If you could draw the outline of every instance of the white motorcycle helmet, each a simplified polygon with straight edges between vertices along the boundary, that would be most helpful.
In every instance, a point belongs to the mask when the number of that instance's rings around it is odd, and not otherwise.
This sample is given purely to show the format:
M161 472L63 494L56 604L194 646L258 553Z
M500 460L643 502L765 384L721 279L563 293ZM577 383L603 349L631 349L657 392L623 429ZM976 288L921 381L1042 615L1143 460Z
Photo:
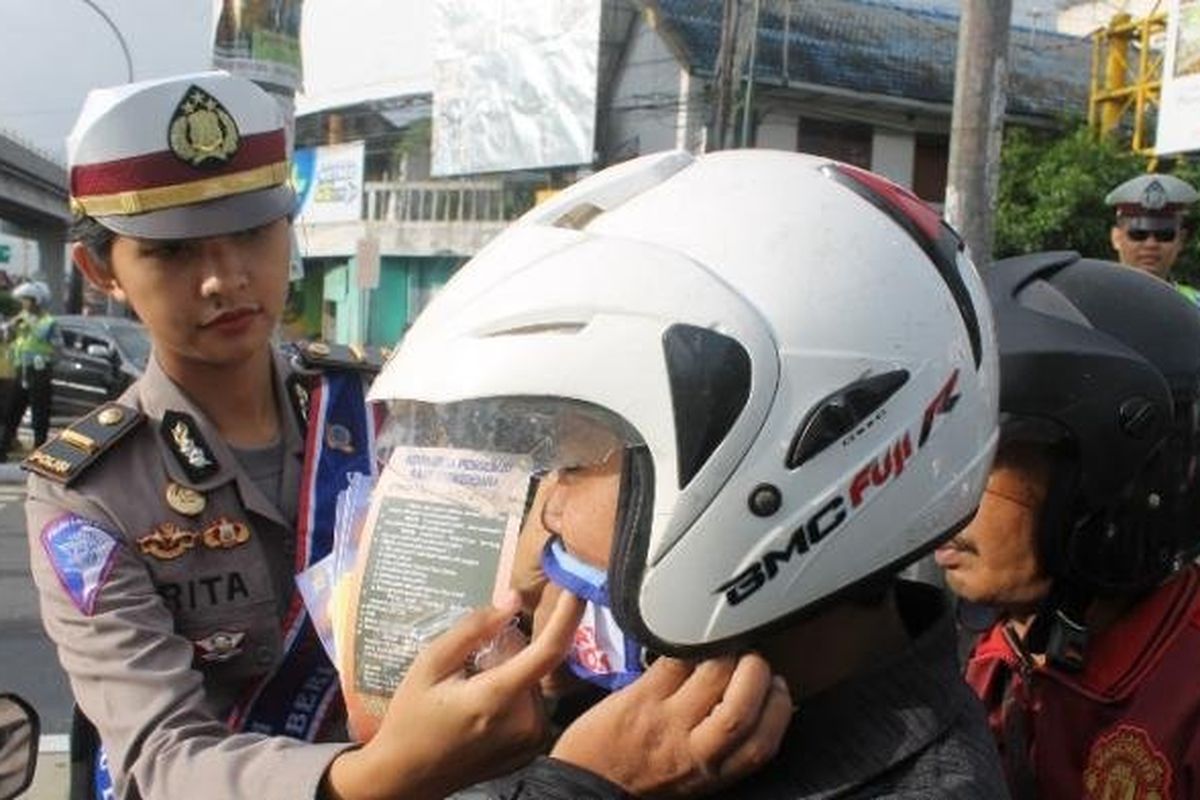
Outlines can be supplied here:
M876 175L843 164L795 153L743 150L700 156L671 152L647 156L597 173L529 212L461 269L421 315L372 387L369 399L388 402L394 416L390 441L529 454L540 470L568 467L611 455L611 447L575 433L598 421L627 448L607 579L613 614L622 629L658 653L691 656L733 649L871 578L899 569L934 548L968 521L978 504L997 440L997 357L987 296L956 235L919 199Z
M50 298L50 292L46 284L40 281L29 281L20 285L13 291L12 296L16 299L28 298L32 300L39 306L44 308L48 305Z

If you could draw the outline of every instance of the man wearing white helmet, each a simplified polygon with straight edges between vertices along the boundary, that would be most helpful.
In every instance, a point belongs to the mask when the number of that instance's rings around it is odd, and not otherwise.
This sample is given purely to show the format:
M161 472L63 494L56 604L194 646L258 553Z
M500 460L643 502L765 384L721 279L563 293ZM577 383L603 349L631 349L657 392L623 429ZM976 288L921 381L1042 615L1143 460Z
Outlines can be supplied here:
M997 366L987 297L955 234L915 197L871 173L799 154L741 151L698 157L678 152L649 156L600 172L531 212L463 268L423 313L373 386L370 398L388 404L392 443L525 455L541 477L532 510L546 536L526 541L515 581L533 608L535 632L563 593L588 601L567 665L575 677L613 692L567 727L548 758L485 791L519 798L684 794L698 772L720 777L729 797L1003 797L1003 777L979 706L959 675L953 626L938 589L895 581L895 573L959 530L975 511L996 443ZM690 674L676 659L756 650L784 681L796 706L781 753L741 754L766 768L741 782L699 743L711 733L684 694ZM781 686L746 691L767 709Z
M58 334L55 318L49 312L50 291L43 282L29 281L14 289L13 296L21 302L22 310L4 326L5 337L11 341L10 354L16 375L15 387L6 414L3 431L0 435L0 461L6 458L26 409L31 411L34 445L41 446L48 436L52 391L52 364L55 356Z

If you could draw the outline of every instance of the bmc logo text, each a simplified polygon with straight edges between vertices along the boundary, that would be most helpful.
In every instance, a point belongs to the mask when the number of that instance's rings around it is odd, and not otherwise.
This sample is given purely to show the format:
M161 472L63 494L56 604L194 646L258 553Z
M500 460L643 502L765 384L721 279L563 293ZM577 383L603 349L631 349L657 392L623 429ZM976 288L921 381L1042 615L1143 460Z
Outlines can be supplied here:
M958 373L957 368L927 405L915 430L906 431L873 458L854 475L846 489L832 497L795 530L784 549L769 551L754 563L717 587L713 593L724 594L729 605L738 605L755 594L780 573L782 567L827 537L860 510L863 505L895 482L912 459L925 445L943 417L952 411L960 397L956 393ZM914 435L917 442L915 450L913 444Z

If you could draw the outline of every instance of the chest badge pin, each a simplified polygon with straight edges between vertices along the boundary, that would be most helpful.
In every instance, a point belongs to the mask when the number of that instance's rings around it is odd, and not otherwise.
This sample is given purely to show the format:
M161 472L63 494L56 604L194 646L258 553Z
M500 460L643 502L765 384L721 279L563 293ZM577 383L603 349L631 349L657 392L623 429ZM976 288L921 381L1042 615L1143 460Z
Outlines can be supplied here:
M352 435L347 427L337 423L332 423L326 430L326 444L330 449L352 455L355 451Z
M201 660L209 663L226 661L236 656L242 652L242 643L246 635L244 632L219 631L203 639L194 641L195 648Z
M210 524L203 530L202 537L204 545L211 549L230 549L240 546L250 539L250 528L244 523L231 520L223 516Z
M182 555L193 547L196 542L196 533L167 522L159 525L149 534L141 537L137 540L138 547L143 554L149 555L158 560L172 560Z
M165 490L165 499L168 506L173 510L185 516L195 516L200 514L206 506L206 499L204 495L194 490L171 481L167 483Z

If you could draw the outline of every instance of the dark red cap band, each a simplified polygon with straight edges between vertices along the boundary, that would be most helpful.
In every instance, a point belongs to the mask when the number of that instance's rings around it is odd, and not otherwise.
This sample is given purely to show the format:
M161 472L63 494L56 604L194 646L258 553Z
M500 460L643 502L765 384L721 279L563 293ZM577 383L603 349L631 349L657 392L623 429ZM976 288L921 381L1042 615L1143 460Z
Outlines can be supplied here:
M246 171L286 160L286 141L284 131L280 129L244 136L240 142L237 151L229 161L214 167L196 167L186 163L169 150L97 164L78 165L72 168L70 179L72 196L78 198L121 193L182 184Z

